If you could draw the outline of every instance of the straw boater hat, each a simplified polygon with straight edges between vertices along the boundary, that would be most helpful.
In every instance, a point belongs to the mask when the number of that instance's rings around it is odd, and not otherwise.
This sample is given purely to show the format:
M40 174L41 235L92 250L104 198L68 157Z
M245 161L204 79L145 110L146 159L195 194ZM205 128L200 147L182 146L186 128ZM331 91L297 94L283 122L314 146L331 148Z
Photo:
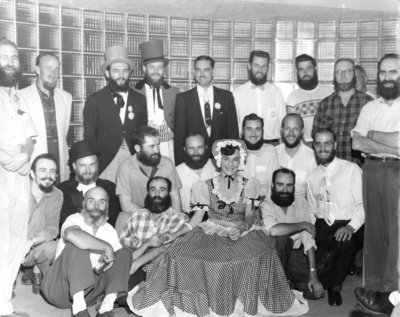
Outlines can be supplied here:
M140 45L140 48L142 56L142 64L145 65L152 62L160 62L160 61L164 62L164 66L168 65L169 61L170 60L164 57L163 45L163 41L161 40L154 40L152 41L145 42Z
M102 64L101 69L102 73L104 73L107 67L114 63L125 63L129 65L131 71L134 67L134 64L132 60L128 58L128 50L126 47L120 46L112 46L108 48L107 48L104 54L104 56L105 62Z

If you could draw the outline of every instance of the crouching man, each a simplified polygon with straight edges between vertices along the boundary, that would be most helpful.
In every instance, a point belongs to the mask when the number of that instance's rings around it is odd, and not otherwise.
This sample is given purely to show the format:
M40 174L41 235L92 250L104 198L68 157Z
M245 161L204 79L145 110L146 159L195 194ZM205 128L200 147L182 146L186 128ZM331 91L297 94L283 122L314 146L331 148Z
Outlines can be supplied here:
M96 317L104 317L113 316L113 306L118 293L127 291L129 271L131 265L132 253L129 249L121 248L117 233L113 227L107 223L109 198L105 190L100 187L96 187L86 192L80 213L76 213L68 217L61 228L61 238L57 248L56 259L43 280L41 289L46 301L60 308L67 308L72 306L72 316L83 317L90 317L87 307L96 303L97 298L104 294L106 294Z

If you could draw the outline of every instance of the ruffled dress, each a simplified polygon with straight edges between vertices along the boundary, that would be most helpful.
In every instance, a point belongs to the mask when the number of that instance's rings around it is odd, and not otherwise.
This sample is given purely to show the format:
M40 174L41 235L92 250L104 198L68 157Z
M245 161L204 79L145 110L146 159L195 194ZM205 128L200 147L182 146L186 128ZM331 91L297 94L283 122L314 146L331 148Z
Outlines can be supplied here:
M217 178L203 182L193 189L192 201L201 205L208 205L207 211L209 219L190 232L174 241L171 247L152 262L146 266L147 278L128 293L128 305L135 314L148 317L177 316L278 316L297 316L308 312L308 302L302 298L301 293L295 293L290 289L271 239L256 225L243 232L238 240L234 241L229 238L228 233L235 226L243 226L246 204L251 204L251 193L255 187L253 182L240 177L236 195L229 198L219 190Z

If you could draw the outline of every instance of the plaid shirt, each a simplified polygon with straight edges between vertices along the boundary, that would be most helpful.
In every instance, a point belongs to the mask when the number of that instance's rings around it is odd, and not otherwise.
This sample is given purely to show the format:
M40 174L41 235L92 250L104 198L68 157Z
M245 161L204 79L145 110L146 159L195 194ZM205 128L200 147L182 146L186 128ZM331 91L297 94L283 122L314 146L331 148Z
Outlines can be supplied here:
M316 113L313 124L312 135L318 128L330 128L335 132L337 139L337 149L336 156L342 159L361 165L361 153L352 149L352 142L350 132L355 126L362 107L373 99L372 97L364 93L356 91L350 98L347 106L344 106L339 95L335 92L321 101Z
M122 245L135 249L139 248L144 242L155 234L175 233L189 220L186 214L174 211L172 208L170 208L164 212L157 221L154 221L149 210L145 209L141 209L134 212L125 225L123 231L120 236L120 241Z

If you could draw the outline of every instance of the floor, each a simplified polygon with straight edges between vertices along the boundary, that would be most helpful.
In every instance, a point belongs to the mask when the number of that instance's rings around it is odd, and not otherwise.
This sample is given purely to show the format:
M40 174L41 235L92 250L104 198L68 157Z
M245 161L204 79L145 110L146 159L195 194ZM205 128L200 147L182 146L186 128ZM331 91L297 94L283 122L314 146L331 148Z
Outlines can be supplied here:
M338 307L332 307L327 304L327 297L326 293L324 298L318 301L309 301L310 311L302 316L313 317L367 317L368 315L355 309L356 302L353 293L353 289L361 283L361 278L356 276L349 276L345 282L342 293L343 299L343 305ZM16 291L16 296L13 301L14 308L19 311L23 311L30 314L30 317L70 317L72 312L68 309L58 309L46 303L40 295L34 295L31 291L31 286L21 285L19 276ZM133 313L129 315L122 307L115 310L115 317L126 317L124 316L134 317ZM89 309L91 316L95 317L96 313L93 306Z

